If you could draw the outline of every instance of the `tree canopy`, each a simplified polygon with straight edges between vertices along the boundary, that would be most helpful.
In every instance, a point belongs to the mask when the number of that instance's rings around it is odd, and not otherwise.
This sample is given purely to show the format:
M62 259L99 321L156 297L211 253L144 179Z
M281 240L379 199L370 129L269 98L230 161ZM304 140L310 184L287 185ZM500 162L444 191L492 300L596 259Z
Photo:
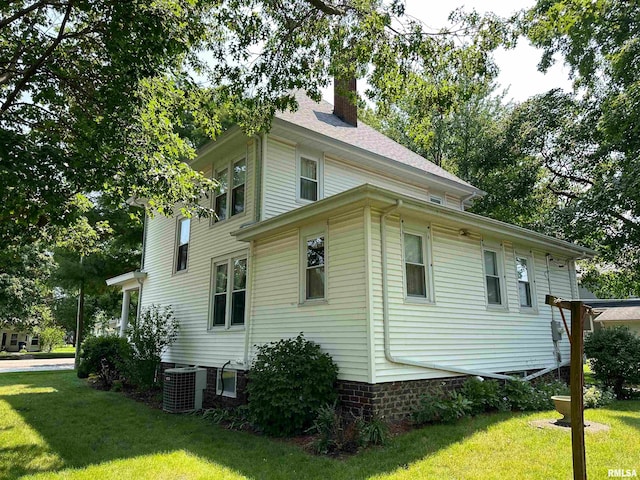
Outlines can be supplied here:
M466 48L464 61L471 67L483 67L487 48L495 47L504 28L497 19L468 15L456 31L429 32L420 22L405 17L401 0L385 3L378 0L297 0L290 2L267 0L164 0L160 2L103 0L17 0L0 5L2 40L0 57L0 237L6 242L37 236L44 225L70 225L77 214L76 195L97 190L119 202L128 197L144 198L152 210L170 214L177 203L188 213L211 214L199 202L213 184L183 163L195 155L195 143L184 134L186 124L211 139L219 132L221 115L227 115L251 133L267 127L275 110L295 107L292 89L303 89L316 99L333 76L366 76L371 87L369 97L382 101L395 98L417 71L438 69L436 58L443 54L455 59L460 36L472 35L474 49Z

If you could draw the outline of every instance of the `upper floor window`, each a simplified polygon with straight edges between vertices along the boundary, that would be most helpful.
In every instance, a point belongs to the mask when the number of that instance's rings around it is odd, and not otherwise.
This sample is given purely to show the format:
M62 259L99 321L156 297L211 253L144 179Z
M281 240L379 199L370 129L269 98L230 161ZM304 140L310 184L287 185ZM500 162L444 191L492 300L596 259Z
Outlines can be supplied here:
M241 213L245 211L245 191L247 167L246 162L244 158L222 169L216 171L215 178L218 183L214 199L214 210L216 215L215 222L223 221L228 218ZM229 192L232 198L229 199Z
M304 291L303 300L318 300L326 298L326 278L325 263L326 259L325 242L325 238L324 234L315 234L304 237L304 250L303 254L304 264L304 270L303 274L304 280Z
M244 159L234 163L232 167L232 193L231 212L231 216L244 212L245 206L245 194L246 172L246 160Z
M227 217L227 201L228 179L228 168L216 172L215 178L218 182L218 186L216 192L214 209L216 216L215 221L224 221Z
M530 276L530 268L527 257L516 256L516 268L518 284L519 299L521 307L529 308L533 308L533 301L532 288Z
M247 272L247 257L236 257L223 261L214 263L213 269L211 309L212 313L211 325L214 327L221 326L229 327L239 325L244 325L245 321L246 290Z
M501 278L500 272L499 257L496 251L484 249L483 253L484 257L484 269L486 286L487 302L490 305L499 306L503 304Z
M441 196L435 195L430 195L430 202L433 203L440 205L443 205L443 199Z
M178 223L176 266L176 271L186 270L188 262L188 253L190 233L190 218L181 218Z
M300 157L300 176L299 195L302 200L316 201L319 196L319 190L318 161L316 160L305 157Z

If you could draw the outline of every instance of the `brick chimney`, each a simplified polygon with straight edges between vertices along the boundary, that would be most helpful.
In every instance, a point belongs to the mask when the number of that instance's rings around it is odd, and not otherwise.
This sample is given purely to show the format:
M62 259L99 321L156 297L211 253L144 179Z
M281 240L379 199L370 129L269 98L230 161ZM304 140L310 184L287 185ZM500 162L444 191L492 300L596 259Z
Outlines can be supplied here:
M356 92L356 79L353 77L348 79L334 79L334 109L333 113L343 121L357 128L357 108L348 96L342 94L353 92L354 96Z

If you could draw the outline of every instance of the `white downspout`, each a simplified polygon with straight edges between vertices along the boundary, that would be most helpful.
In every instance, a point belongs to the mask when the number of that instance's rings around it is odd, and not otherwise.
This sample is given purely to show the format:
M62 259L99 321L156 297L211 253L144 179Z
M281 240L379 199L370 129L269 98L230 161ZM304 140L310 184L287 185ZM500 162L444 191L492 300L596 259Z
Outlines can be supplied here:
M249 244L249 250L248 273L247 284L249 288L247 303L248 305L245 321L245 340L243 362L245 369L248 369L249 365L250 340L251 334L251 329L253 324L252 319L252 308L253 304L252 300L254 287L254 276L255 263L254 265L255 253L254 240L251 240Z
M513 377L501 374L464 369L458 367L442 365L434 363L418 361L410 359L393 356L391 352L390 336L388 286L387 271L386 225L386 218L401 208L403 204L402 200L398 199L395 206L389 208L381 214L380 225L380 237L382 270L381 268L382 278L383 318L384 336L384 350L386 360L392 363L418 367L447 372L501 379L506 380L513 379Z

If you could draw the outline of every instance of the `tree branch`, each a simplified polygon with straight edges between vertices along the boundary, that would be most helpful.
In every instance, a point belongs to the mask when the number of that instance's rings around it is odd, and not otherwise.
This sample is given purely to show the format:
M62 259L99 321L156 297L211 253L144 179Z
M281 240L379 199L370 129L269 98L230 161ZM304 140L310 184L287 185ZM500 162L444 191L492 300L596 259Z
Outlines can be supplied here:
M49 3L47 0L41 0L23 9L18 11L9 17L0 19L0 29L5 27L21 17L27 15L32 11L37 9ZM52 5L61 5L56 3L52 3Z
M332 6L327 4L321 0L306 0L309 4L326 14L331 15L343 15L345 12Z
M57 47L63 39L64 35L64 31L71 14L73 4L73 0L70 0L68 4L56 38L35 63L27 70L23 73L22 77L13 90L7 97L0 110L0 117L4 114L15 100L31 78L45 62L45 61Z

